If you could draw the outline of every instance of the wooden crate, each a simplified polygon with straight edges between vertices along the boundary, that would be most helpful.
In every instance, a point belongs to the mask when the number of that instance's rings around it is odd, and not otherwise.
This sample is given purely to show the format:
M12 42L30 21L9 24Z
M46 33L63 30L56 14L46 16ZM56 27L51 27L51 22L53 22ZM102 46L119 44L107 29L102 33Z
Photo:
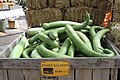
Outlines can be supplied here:
M12 49L17 43L20 39L20 37L19 37L11 43L4 51L0 53L0 80L120 80L118 75L119 75L118 69L120 68L120 59L119 54L115 48L115 46L107 39L105 43L107 43L104 45L106 45L113 50L116 54L116 56L110 58L108 57L79 57L68 59L70 58L61 58L57 59L53 58L49 58L35 59L37 58L29 59L20 58L18 59L11 59L7 58L9 54ZM59 62L60 61L64 61L68 62L68 73L70 73L66 76L42 76L41 69L42 71L42 67L40 66L43 61L55 62L55 61Z
M110 58L103 58L105 59L101 58L76 58L72 59L0 59L1 64L0 65L0 79L3 80L17 80L15 79L20 80L117 80L118 76L117 77L118 71L118 67L120 66L115 64L118 63L119 63L120 60L118 59L114 60L116 59ZM40 67L40 63L42 60L57 61L66 60L68 61L70 65L69 70L69 75L67 76L55 77L41 76Z

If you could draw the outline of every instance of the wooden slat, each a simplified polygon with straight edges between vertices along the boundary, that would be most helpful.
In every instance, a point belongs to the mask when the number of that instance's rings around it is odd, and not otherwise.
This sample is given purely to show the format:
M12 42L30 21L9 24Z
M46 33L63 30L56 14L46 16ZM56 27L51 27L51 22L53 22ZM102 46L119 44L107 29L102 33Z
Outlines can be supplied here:
M93 80L109 80L110 69L108 68L109 69L104 69L96 68L98 69L93 69Z
M8 56L10 52L13 48L18 42L20 40L21 36L20 35L22 34L15 34L17 35L13 35L12 37L10 36L6 36L8 35L4 36L6 37L0 38L0 44L3 44L3 46L0 46L0 48L1 48L5 49L1 52L0 53L0 58L4 58L8 57ZM9 39L11 40L8 40ZM9 44L10 43L12 44Z
M117 74L118 80L120 80L120 68L118 68L118 76Z
M69 76L58 77L58 80L74 80L74 70L70 70L69 75Z
M39 80L58 80L58 77L53 77L45 76L41 76L41 79Z
M5 69L0 69L0 80L8 80L7 75L7 70Z
M76 69L75 78L75 80L92 80L92 69L83 68L85 69L80 68L82 69Z
M24 80L23 70L12 69L8 69L8 77L9 79L7 80Z
M103 57L105 58L100 57L102 58L98 57L100 58L95 57L97 58L93 57L79 57L81 58L77 58L71 59L70 63L71 61L71 67L76 69L85 68L106 68L113 67L114 69L115 65L113 65L117 63L114 63L114 60L111 60L116 58L108 58L110 59ZM107 63L107 64L106 65L106 63ZM74 64L74 65L73 66L73 64Z
M0 59L0 62L2 62L1 66L2 65L1 67L0 65L0 68L12 68L10 69L15 68L23 68L28 69L26 68L31 69L39 69L39 67L40 61L44 60L48 61L47 60L51 61L49 60L54 61L58 61L65 60L65 61L67 60L70 64L70 68L73 69L89 68L113 68L117 67L115 68L120 68L120 58L102 58L98 57L100 58L90 57L92 58L88 57L84 58L80 57L82 58L78 58L66 59L67 58L62 59L64 58L60 59L51 58L37 59Z
M118 69L117 68L113 68L112 70L111 68L111 79L109 80L117 80L118 76L119 78L118 73Z
M40 71L38 70L34 70L36 69L32 70L28 69L29 70L24 70L24 72L25 80L40 80ZM22 80L22 79L21 78L21 80Z

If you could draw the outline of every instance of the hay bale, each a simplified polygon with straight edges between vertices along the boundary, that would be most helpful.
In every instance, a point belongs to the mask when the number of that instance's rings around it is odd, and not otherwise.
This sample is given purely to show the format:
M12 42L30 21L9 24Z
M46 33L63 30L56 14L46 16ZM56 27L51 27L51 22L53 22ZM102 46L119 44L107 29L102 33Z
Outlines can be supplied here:
M30 3L32 4L28 4L31 6L27 8L33 10L36 9L36 0L30 0ZM29 2L29 1L28 0L28 2Z
M90 14L92 20L94 20L95 10L93 8L83 7L70 7L72 8L68 8L64 14L65 14L64 20L68 20L72 21L83 22L85 19L85 13L87 10Z
M108 10L111 9L112 3L114 1L110 0L89 0L90 2L90 7L98 9L96 8L100 9L99 8L107 10L106 9L108 9Z
M105 11L101 9L96 9L95 11L94 20L94 24L99 25L101 25L103 23L105 16L106 11Z
M114 7L114 11L116 12L120 12L120 0L115 0Z
M113 15L112 21L115 22L120 22L120 13L116 12L114 12Z
M74 7L84 7L82 6L91 7L97 7L98 2L97 4L98 0L71 0L71 6Z
M98 8L106 11L110 11L112 6L112 5L111 1L107 0L101 0L98 5Z
M42 9L47 7L47 0L27 0L26 3L26 7L31 10L37 10Z
M90 1L90 5L89 6L93 8L98 8L98 4L100 3L100 0L88 0Z
M71 0L71 6L74 7L83 7L84 6L94 8L104 8L105 9L110 7L112 3L111 2L110 0Z
M54 8L56 8L61 9L66 8L70 6L70 4L69 0L48 0L48 3L49 7Z
M30 16L29 12L30 11L26 10L26 15L27 25L30 26L30 21L31 21L29 16Z
M72 21L83 22L85 19L85 13L87 10L90 14L90 16L91 18L89 19L92 19L94 24L97 25L101 25L104 19L106 11L105 11L101 9L97 9L86 7L70 7L72 8L68 8L64 14L65 16L64 15L64 20L68 20Z
M30 9L32 8L32 5L31 0L26 0L26 7Z
M120 33L119 35L120 31L120 23L116 23L116 21L112 27L111 26L111 31L109 36L108 34L109 39L113 42L114 42L116 46L120 49Z
M114 6L114 12L120 12L120 0L115 0L114 4L113 8Z
M84 6L84 2L86 1L82 0L71 0L71 6L74 7L79 7L77 6L81 7Z
M35 24L36 20L36 15L34 15L36 10L27 10L26 13L26 18L28 26L29 27L34 26L36 23Z
M56 1L57 0L48 0L48 6L53 8L54 6L55 8Z
M45 22L58 21L63 19L62 12L59 10L55 8L47 8L40 10L36 10L35 12L37 23L37 25L39 25Z
M82 8L78 8L72 7L70 9L69 7L65 13L64 20L74 21L81 22L83 21L83 17L82 16L83 12Z
M114 22L110 22L110 27L107 27L111 30L110 33L107 34L107 38L113 42L115 41L116 32L115 27L116 29L115 25L118 23Z
M37 10L28 10L26 13L26 17L28 25L29 26L33 27L40 26L40 24L41 24L45 22L58 21L63 19L62 12L60 10L53 8L43 8L45 9Z
M36 10L42 9L47 7L47 0L36 0Z

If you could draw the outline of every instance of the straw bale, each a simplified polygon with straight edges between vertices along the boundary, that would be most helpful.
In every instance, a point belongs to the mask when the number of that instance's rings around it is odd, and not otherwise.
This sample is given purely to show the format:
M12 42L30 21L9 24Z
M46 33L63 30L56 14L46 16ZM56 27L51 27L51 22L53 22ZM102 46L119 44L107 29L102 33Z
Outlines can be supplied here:
M117 47L120 49L120 23L117 23L115 21L114 26L111 27L111 32L109 36L109 39L114 42ZM116 23L116 24L115 23Z
M85 20L85 13L87 10L90 14L90 16L91 18L89 19L92 19L94 24L99 25L101 25L104 19L106 11L102 9L98 9L86 7L85 6L83 7L74 7L68 8L64 14L65 16L64 15L64 20L69 20L73 21L82 22Z
M30 10L26 12L26 17L28 25L32 27L41 26L39 25L45 22L48 22L62 20L63 19L62 12L60 10L53 8L43 8L45 9L37 10Z
M87 10L90 14L92 20L94 20L95 12L96 12L95 9L86 7L70 7L72 8L68 8L66 12L64 13L65 15L64 20L68 20L72 21L83 22L85 19L85 13Z
M27 8L31 10L38 10L44 8L48 7L47 6L47 0L27 0L26 3Z
M47 8L40 10L36 10L35 13L37 21L38 24L36 25L41 24L45 22L58 21L63 19L62 12L59 10L55 8Z
M94 19L94 23L100 25L101 25L104 20L106 11L105 11L101 9L96 9L95 12Z
M74 7L79 7L77 6L82 7L84 6L89 7L94 6L92 7L97 7L98 2L97 4L98 0L71 0L71 6Z
M51 7L55 7L56 1L57 0L48 0L48 6Z
M36 0L31 0L27 2L29 2L32 4L27 4L31 6L27 8L32 10L33 8L33 10L36 9Z
M70 1L68 0L48 0L48 3L49 7L61 9L65 8L70 7Z
M26 18L28 26L30 26L30 22L31 24L30 20L31 21L30 19L29 15L30 16L29 12L30 11L26 10Z
M98 8L98 6L100 2L100 0L88 0L90 1L90 5L89 6L93 8Z
M100 9L107 10L107 11L111 10L112 5L111 1L107 0L101 0L98 5L99 10Z
M86 1L82 0L71 0L71 5L72 7L76 7L80 6L80 7L84 6L84 2Z
M64 20L74 21L81 22L83 21L82 13L83 14L82 8L78 8L72 7L70 9L69 7L65 13Z
M114 4L113 8L114 6L114 12L120 12L120 0L115 0Z
M31 0L26 0L26 7L30 9L32 8L32 5Z
M36 21L36 15L34 15L36 10L27 10L26 13L26 18L28 26L29 27L34 26Z
M114 12L113 15L113 19L112 17L113 22L120 22L120 13L118 12Z
M108 8L108 9L111 8L112 3L111 2L110 0L71 0L71 6L74 7L83 7L84 6L98 9L99 8L105 9Z
M47 7L47 0L36 0L36 8L37 10L42 9Z

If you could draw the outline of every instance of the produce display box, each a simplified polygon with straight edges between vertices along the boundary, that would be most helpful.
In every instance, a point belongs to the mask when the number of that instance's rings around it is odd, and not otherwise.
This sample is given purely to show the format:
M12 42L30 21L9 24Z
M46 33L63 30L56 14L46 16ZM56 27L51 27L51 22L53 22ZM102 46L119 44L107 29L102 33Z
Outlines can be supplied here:
M45 58L37 59L33 58L27 59L23 58L15 59L11 59L7 58L7 57L12 49L18 42L20 39L20 37L19 37L11 43L4 51L0 53L0 58L1 56L0 63L0 80L120 80L119 78L119 74L118 70L120 67L120 59L119 54L115 46L107 39L106 40L104 44L111 49L116 53L116 56L112 57L84 57L66 58ZM54 69L56 71L53 73Z

